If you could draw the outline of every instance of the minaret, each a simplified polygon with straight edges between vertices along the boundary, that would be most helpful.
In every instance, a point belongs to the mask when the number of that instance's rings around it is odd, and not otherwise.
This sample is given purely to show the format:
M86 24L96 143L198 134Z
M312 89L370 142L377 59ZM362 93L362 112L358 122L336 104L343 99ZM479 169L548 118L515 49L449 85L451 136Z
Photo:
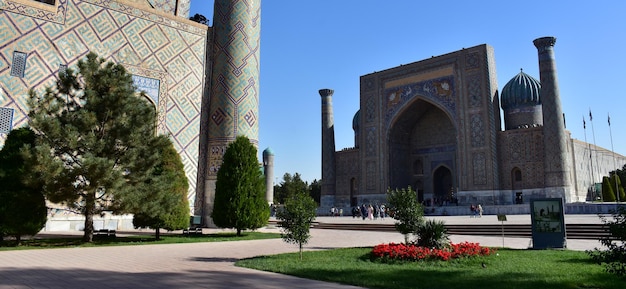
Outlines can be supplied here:
M208 135L207 146L207 156L206 179L204 186L203 205L201 212L204 226L212 226L210 215L212 211L217 173L221 165L224 152L229 144L238 136L242 135L248 137L253 144L258 146L259 86L260 32L260 25L261 1L235 0L214 0L214 10L212 46L212 61L206 67L212 67L211 74L211 84L209 94L209 107L206 118Z
M274 190L274 182L273 184L274 176L274 155L273 151L269 148L264 150L262 155L263 159L263 164L265 177L266 189L266 200L270 205L273 204Z
M567 142L565 130L564 118L561 106L557 76L556 65L553 48L556 41L555 37L543 37L532 41L538 50L541 90L541 97L543 121L544 147L544 178L547 197L564 197L566 202L570 201L570 171Z
M335 149L334 126L332 102L332 96L334 91L330 89L320 89L319 93L321 97L322 129L322 166L321 203L321 207L329 207L334 206L335 184Z

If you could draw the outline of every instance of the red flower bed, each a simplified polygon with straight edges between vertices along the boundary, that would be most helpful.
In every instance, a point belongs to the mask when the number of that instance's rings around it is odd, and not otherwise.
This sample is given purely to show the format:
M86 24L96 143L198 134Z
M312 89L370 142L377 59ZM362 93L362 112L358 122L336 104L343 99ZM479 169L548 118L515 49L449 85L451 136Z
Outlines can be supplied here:
M372 251L372 258L386 260L407 260L411 261L428 260L441 260L446 261L451 259L478 256L486 256L495 253L495 249L491 249L487 247L482 247L477 243L462 242L458 244L452 244L448 247L443 249L434 249L412 245L398 244L393 243L387 244L381 244L374 247Z

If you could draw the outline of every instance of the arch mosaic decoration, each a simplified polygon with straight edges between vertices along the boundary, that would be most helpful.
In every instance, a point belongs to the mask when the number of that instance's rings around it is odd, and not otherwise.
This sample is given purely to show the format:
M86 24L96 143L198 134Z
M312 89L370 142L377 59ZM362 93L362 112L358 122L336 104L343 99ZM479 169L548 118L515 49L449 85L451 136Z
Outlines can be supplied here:
M385 116L384 114L385 127L389 127L391 121L406 103L408 103L413 99L418 96L422 97L440 105L456 120L456 105L455 100L456 96L455 89L455 82L453 76L443 77L424 81L402 86L385 89L383 93L385 98L384 105Z

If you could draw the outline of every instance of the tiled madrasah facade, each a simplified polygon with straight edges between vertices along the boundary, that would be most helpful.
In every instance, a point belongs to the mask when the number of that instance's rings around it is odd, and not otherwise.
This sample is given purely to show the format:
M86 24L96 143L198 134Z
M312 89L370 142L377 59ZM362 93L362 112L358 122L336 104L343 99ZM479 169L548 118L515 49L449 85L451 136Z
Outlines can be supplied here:
M91 51L112 62L123 64L132 75L138 90L145 91L158 113L158 133L170 135L183 161L189 182L188 197L193 214L203 216L204 225L211 225L210 215L217 171L226 146L239 135L246 135L254 144L258 146L259 61L260 1L228 0L215 0L215 16L205 15L213 23L210 27L189 20L190 0L0 0L0 147L4 142L9 130L28 125L26 100L29 90L43 91L46 86L53 86L59 71L74 66Z
M572 139L565 127L565 117L561 108L561 100L567 101L567 97L560 98L555 57L555 37L543 37L533 41L538 53L540 81L522 71L511 79L501 90L497 86L494 51L487 43L412 63L361 76L360 81L360 107L353 119L355 146L335 151L332 101L333 89L321 89L322 147L322 192L320 213L328 212L331 207L342 208L345 213L357 205L386 203L386 190L413 187L419 199L432 212L440 214L467 214L471 203L489 207L491 213L527 213L530 200L542 198L562 198L567 204L582 203L595 199L593 187L613 170L626 164L626 157L597 146ZM504 115L504 127L501 119Z

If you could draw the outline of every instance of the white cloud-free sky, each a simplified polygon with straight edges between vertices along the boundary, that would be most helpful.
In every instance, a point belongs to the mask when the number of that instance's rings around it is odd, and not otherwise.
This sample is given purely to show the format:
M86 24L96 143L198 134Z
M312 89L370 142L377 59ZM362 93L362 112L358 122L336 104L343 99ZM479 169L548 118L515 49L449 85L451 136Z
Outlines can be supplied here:
M335 91L333 98L336 150L354 146L352 119L359 107L359 76L482 44L490 44L494 49L499 90L522 69L526 73L539 80L537 51L532 42L537 37L556 36L555 54L562 107L566 117L566 125L573 138L594 143L605 148L616 152L626 155L626 88L626 16L626 1L548 1L538 0L516 1L467 1L461 0L439 1L391 0L262 0L261 25L260 121L259 150L271 148L275 154L275 175L279 183L284 173L298 173L308 182L321 178L321 100L317 90L327 87ZM213 1L192 0L190 15L203 14L213 24ZM589 110L593 113L593 122L589 121ZM583 116L587 123L587 130L583 129ZM610 131L607 119L609 113L611 120Z

